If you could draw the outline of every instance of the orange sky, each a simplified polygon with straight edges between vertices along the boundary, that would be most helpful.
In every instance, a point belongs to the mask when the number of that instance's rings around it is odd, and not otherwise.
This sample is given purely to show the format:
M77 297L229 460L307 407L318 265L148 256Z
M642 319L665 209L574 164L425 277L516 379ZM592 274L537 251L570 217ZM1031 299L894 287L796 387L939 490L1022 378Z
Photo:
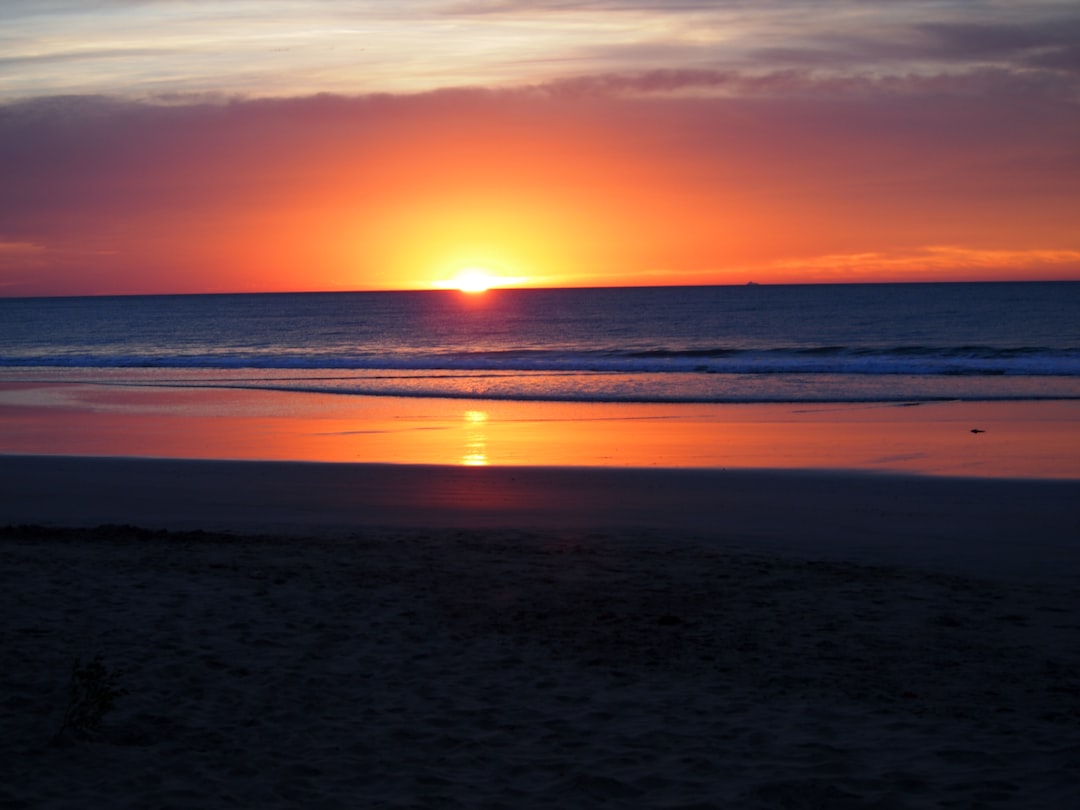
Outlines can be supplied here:
M126 93L103 73L97 95L68 95L59 73L40 72L34 86L0 82L0 295L23 295L432 288L466 266L484 268L508 283L541 286L1000 279L1080 279L1080 62L1047 16L1028 21L897 22L896 49L916 31L941 40L937 57L872 57L868 32L859 48L836 41L827 66L764 47L764 23L746 19L741 39L704 61L686 30L660 59L642 46L612 66L598 38L570 75L529 77L485 67L471 88L443 89L435 78L386 92L344 92L345 79L334 79L335 95L313 93L318 86L267 87L239 96L225 78L219 87L182 84L183 94ZM492 3L504 14L499 29L525 53L553 36L552 11L537 3L532 39ZM627 21L601 4L584 3L597 33ZM751 39L740 65L724 65L722 57ZM44 41L42 17L14 21ZM140 25L154 37L152 2L142 7ZM1057 63L1037 64L1033 55L1059 52ZM461 68L464 55L438 57ZM702 15L719 4L692 4ZM636 6L640 24L650 4Z

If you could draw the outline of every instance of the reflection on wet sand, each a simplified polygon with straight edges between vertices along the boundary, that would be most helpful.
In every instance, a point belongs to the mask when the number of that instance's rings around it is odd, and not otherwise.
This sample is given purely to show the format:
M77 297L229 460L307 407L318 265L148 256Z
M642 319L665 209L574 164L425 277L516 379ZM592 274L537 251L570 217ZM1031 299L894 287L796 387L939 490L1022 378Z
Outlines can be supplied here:
M481 410L467 410L464 415L466 443L465 450L460 463L465 466L486 466L489 462L487 452L486 434L484 429L488 419L488 412Z
M0 385L0 453L462 465L654 467L693 468L862 469L992 477L1080 478L1080 401L798 405L784 404L720 405L514 402L365 397L243 390L70 385Z

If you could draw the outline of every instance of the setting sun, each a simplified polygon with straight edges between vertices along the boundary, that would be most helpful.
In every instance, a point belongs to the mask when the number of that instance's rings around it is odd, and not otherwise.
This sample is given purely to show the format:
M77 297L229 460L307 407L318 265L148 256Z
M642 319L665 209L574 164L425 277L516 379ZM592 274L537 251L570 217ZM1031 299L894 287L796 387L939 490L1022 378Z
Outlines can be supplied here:
M455 289L465 293L475 294L485 292L492 288L518 285L524 282L525 278L504 276L481 266L469 266L458 271L450 278L434 282L434 286L445 289Z
M495 282L494 277L485 269L477 267L471 267L462 270L454 277L455 285L460 291L468 293L477 293L486 292Z

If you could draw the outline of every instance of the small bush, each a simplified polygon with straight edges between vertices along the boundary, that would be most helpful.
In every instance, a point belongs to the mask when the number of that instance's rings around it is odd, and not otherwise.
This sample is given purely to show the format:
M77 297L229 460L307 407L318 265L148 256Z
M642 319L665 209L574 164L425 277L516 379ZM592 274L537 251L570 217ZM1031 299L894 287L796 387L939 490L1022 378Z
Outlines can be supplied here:
M106 667L99 654L84 665L78 658L73 664L69 686L69 700L62 724L56 736L59 741L69 737L83 740L94 738L100 729L104 717L113 707L115 700L127 692L118 685L119 673Z

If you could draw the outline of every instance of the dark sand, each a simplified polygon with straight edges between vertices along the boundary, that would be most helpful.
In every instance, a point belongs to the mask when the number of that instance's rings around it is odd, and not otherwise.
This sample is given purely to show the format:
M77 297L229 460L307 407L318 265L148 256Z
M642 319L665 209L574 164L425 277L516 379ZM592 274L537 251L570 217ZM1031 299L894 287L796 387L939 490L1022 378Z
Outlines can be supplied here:
M1080 791L1080 483L829 473L496 468L0 457L0 524L39 524L0 530L0 647L6 654L0 682L0 806L30 808L142 807L501 808L645 807L848 808L1067 808ZM53 739L63 715L70 662L99 654L126 689L94 740Z
M1080 571L1080 481L966 479L874 473L745 470L741 471L330 464L320 463L0 456L0 523L82 526L116 523L155 528L310 534L383 527L482 529L606 530L647 529L706 536L731 547L788 551L816 557L947 566L955 572L1067 577Z

